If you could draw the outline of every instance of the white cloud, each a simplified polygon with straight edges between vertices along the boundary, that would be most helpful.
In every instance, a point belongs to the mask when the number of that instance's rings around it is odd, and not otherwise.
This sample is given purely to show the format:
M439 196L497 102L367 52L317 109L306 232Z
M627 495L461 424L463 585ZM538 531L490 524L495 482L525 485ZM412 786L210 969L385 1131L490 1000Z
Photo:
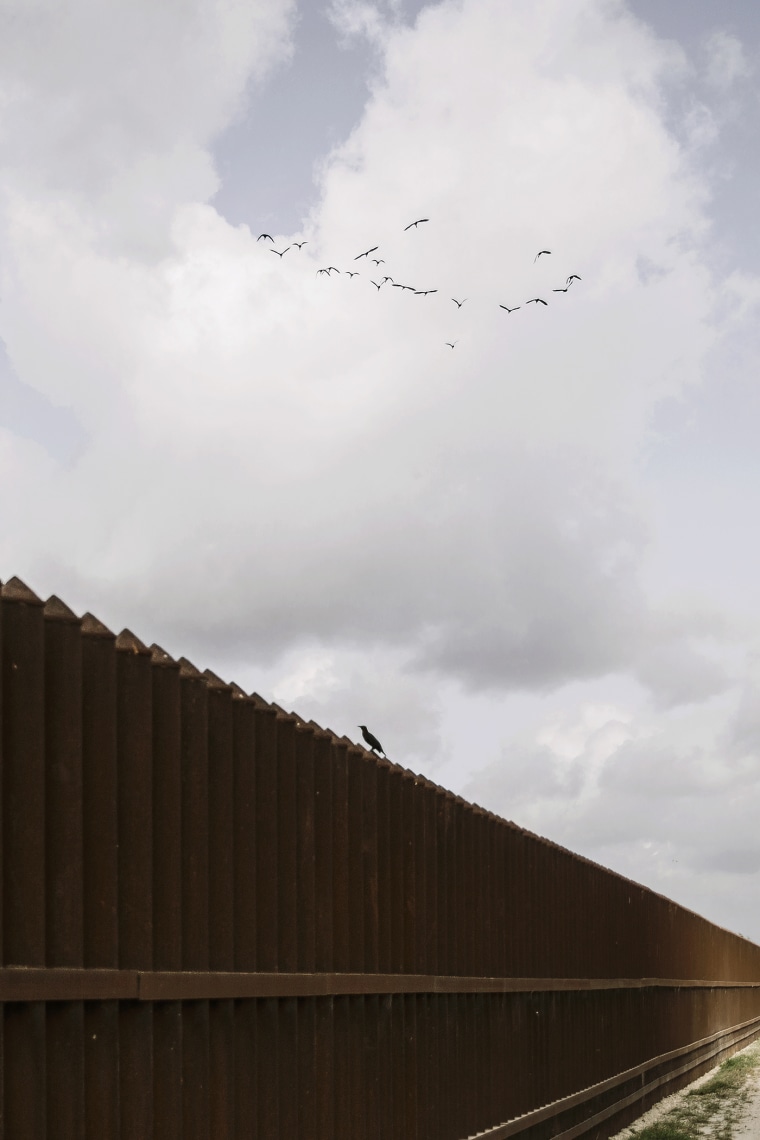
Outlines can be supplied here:
M365 719L398 759L442 763L443 691L464 703L626 677L639 693L635 708L595 699L519 740L507 766L477 779L478 799L515 802L538 829L640 866L677 843L697 867L696 827L706 828L715 788L723 795L719 842L705 848L718 876L752 865L753 839L743 822L728 841L731 797L754 780L755 697L728 660L739 635L718 604L695 596L674 615L667 593L645 576L658 535L643 480L655 411L666 398L688 402L709 385L726 338L748 321L758 290L753 278L719 280L710 265L707 183L667 125L662 86L686 69L682 55L659 42L620 5L592 0L468 0L426 8L409 29L367 7L357 28L375 37L382 63L365 114L349 140L323 161L320 199L298 234L275 234L276 248L307 239L279 259L244 226L233 228L208 204L219 179L208 153L214 136L242 106L249 81L287 57L291 4L115 5L107 13L79 0L65 8L26 7L2 42L4 130L0 333L19 379L75 413L89 442L68 469L6 432L0 438L3 484L24 487L24 498L0 501L0 562L35 586L251 684L258 670L276 696L344 732ZM439 290L429 298L368 284L375 267L355 256L374 244L396 281ZM728 740L737 753L727 773L717 761ZM327 263L362 274L316 277ZM575 272L581 277L566 294L551 292ZM511 736L483 744L485 760ZM430 222L404 233L417 216Z
M748 78L751 72L742 41L735 35L724 30L717 30L708 37L705 43L706 62L705 77L709 85L725 92L739 80Z

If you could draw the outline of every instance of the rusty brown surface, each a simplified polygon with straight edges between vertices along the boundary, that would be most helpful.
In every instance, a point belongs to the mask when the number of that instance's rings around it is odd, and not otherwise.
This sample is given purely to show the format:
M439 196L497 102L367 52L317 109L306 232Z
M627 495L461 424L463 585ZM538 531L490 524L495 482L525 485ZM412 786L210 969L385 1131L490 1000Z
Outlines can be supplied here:
M671 1086L760 1031L760 948L641 887L520 828L329 731L142 641L128 630L116 636L90 613L80 619L56 596L45 603L15 578L0 591L0 823L0 975L1 1137L6 1138L201 1138L265 1136L278 1140L464 1140L465 1136L602 1137Z

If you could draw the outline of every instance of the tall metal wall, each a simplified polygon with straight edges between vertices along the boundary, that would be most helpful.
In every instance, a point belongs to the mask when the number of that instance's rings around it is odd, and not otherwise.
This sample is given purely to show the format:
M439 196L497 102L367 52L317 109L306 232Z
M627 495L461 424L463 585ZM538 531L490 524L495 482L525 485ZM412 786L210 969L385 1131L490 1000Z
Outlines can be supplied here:
M8 1140L145 1139L460 1140L481 1132L494 1137L600 1135L760 1031L760 948L646 889L522 830L419 777L154 647L147 648L128 629L116 636L90 614L80 620L55 596L44 603L16 578L0 591L0 760L2 764L0 951L2 1134ZM572 1097L597 1084L595 1099Z

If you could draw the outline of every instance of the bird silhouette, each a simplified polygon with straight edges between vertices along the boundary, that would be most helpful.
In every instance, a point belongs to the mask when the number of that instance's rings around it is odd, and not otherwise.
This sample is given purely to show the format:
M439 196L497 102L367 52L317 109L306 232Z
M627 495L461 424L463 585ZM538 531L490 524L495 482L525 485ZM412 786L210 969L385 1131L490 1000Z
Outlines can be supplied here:
M328 276L331 271L335 271L335 272L340 274L341 271L336 267L332 266L328 267L327 268Z
M307 240L300 242L295 242L292 244L300 250L304 244L308 244Z
M527 301L526 303L540 303L545 306L549 304L541 298L534 298Z
M379 284L373 280L371 280L371 282L378 290L379 291L382 285L382 282Z
M505 305L501 304L498 306L510 313L520 308L522 306L517 306L510 308Z
M457 304L458 308L462 308L463 303L468 299L466 298L461 301L456 300L458 299L452 298L451 298L454 303Z
M551 254L551 251L547 250L543 250L539 251L534 259L534 263L544 254Z
M393 283L393 281L392 277L388 276L383 276L382 281L383 285L385 282L390 281Z
M327 274L329 277L329 272L327 268L322 268L316 271L316 275Z
M429 218L421 218L409 224L408 226L404 227L404 232L413 227L417 227L421 223L429 221Z
M376 251L380 247L376 246L371 248L364 252L354 258L355 261L363 257L368 257L369 254Z
M582 280L582 279L579 275L573 274L574 275L570 275L567 279L567 285L569 286L572 282L574 280Z
M372 259L373 263L377 265L385 263L385 259Z
M432 289L430 290L426 290L422 291L418 290L415 290L415 295L426 295L438 292L438 289Z
M261 240L262 238L267 239L273 242L274 240L272 236L266 233L263 233L258 236L257 241L257 242Z
M454 348L456 343L459 343L457 342L445 342L445 344L453 349Z
M358 271L345 271L347 276L352 277L356 275L360 275Z
M416 293L417 292L415 288L416 287L403 285L402 284L401 288L406 290L410 290Z
M556 288L551 291L558 292L567 292L570 286L566 286L562 288Z
M270 249L270 252L272 252L276 254L281 258L291 247L287 247L282 251L278 251L275 249Z
M363 738L372 751L384 754L384 750L378 739L368 730L366 725L359 725L362 731Z

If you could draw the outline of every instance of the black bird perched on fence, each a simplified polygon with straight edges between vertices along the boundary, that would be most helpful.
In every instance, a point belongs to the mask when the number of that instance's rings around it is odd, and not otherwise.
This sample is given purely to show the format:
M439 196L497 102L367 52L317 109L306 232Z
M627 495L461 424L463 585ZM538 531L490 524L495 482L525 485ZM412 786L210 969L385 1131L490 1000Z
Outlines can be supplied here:
M362 731L363 738L371 750L385 755L384 750L378 739L372 734L368 730L366 725L359 725Z

